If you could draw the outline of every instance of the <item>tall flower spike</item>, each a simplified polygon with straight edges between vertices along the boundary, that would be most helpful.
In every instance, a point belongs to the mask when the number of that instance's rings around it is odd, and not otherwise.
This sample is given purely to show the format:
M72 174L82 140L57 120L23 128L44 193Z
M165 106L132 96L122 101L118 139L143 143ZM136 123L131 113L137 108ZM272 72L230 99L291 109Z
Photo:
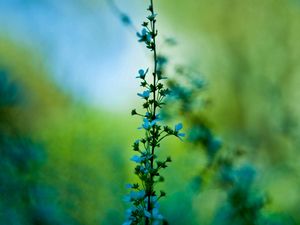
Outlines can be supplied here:
M156 151L160 146L161 142L168 136L174 136L180 138L185 135L179 132L183 127L180 122L173 129L168 126L160 126L161 119L159 115L159 110L165 105L164 100L170 92L164 85L162 81L166 77L162 68L167 62L166 58L162 58L157 55L157 47L156 40L157 34L156 25L157 15L154 11L153 0L150 0L150 5L148 9L151 13L147 17L146 21L142 23L142 31L137 33L138 41L146 45L146 48L150 49L152 54L153 64L151 74L148 69L140 69L136 78L141 79L141 87L145 89L137 95L143 99L142 105L145 110L145 113L137 113L135 109L130 113L133 115L138 115L143 117L143 122L139 128L144 132L144 137L140 138L132 144L135 154L130 160L136 163L135 172L139 179L139 184L130 184L125 187L131 189L130 194L125 197L125 201L133 205L127 211L127 219L123 225L157 225L166 224L165 219L159 211L159 206L158 202L161 198L166 196L165 191L155 189L155 185L159 182L163 182L165 178L160 175L160 170L165 169L171 161L171 156L164 160L159 160Z

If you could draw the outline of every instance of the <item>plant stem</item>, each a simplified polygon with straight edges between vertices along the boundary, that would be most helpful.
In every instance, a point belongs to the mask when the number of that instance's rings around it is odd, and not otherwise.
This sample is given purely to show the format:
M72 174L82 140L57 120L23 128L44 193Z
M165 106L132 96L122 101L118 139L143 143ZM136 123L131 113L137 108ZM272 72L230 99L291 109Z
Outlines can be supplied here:
M156 21L155 17L151 23L152 32L153 38L153 58L154 62L153 79L154 92L153 93L153 117L155 120L156 114L156 106L157 108L156 100L156 96L157 86L156 82L157 68L157 60L156 41L156 34L155 25ZM151 213L152 214L151 198L153 191L154 179L153 181L153 176L150 172L150 185L147 195L148 193L148 198L147 211ZM152 140L152 145L151 154L152 156L150 160L151 160L150 168L153 170L155 148L156 146L156 140L155 127L154 125L152 129L153 133ZM154 7L153 0L150 0L151 13L154 15ZM149 218L146 218L146 225L150 225L150 221Z

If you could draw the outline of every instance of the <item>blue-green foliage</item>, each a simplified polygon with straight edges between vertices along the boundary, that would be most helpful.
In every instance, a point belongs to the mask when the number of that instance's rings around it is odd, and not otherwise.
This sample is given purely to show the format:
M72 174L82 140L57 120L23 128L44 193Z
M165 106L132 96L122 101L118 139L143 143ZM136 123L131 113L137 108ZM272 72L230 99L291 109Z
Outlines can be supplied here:
M42 146L35 143L28 137L27 137L17 128L14 113L15 108L20 104L24 104L22 96L22 91L18 84L10 80L9 73L5 70L0 70L0 112L1 116L0 123L0 178L0 224L11 225L48 225L73 224L72 221L65 217L59 209L59 208L53 200L55 196L53 191L46 185L39 181L40 175L39 171L46 158L45 152Z
M180 67L177 71L177 77L169 82L169 86L172 91L173 98L170 100L175 99L177 103L176 111L185 121L190 126L187 130L188 135L187 138L189 142L193 144L194 149L204 150L207 160L207 164L200 172L193 182L193 186L199 191L204 191L202 184L207 181L207 172L211 170L213 175L209 179L226 192L227 201L220 205L218 210L211 224L216 225L224 225L228 224L235 225L252 225L275 224L294 224L285 219L280 215L281 221L261 212L267 203L267 197L263 194L254 186L256 174L255 167L249 164L236 166L239 156L243 155L243 151L237 148L231 152L221 151L222 147L222 143L220 139L214 135L209 123L205 118L205 114L201 112L207 105L208 101L205 101L201 94L205 86L203 80L200 75L186 68ZM174 108L172 112L169 116L174 115Z

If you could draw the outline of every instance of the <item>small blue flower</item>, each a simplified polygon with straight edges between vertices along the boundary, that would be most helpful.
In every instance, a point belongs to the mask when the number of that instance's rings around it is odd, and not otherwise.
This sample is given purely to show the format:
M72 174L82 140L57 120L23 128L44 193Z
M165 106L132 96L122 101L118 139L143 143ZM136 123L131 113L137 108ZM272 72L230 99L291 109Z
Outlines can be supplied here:
M141 68L138 72L139 74L140 75L135 78L145 79L146 74L147 74L149 70L148 67L145 71L142 69Z
M147 34L148 32L146 28L143 28L141 32L141 34L142 36Z
M155 208L159 209L160 207L160 205L158 201L158 197L156 196L151 196L151 203L153 204L154 208Z
M139 38L139 42L151 42L152 40L151 34L148 32L146 28L143 28L140 34L138 31L137 35Z
M123 201L128 203L131 202L131 197L129 195L125 195L123 199Z
M175 131L177 132L183 128L183 127L182 123L179 123L175 125Z
M136 211L138 209L134 206L132 206L126 210L126 216L129 217L131 216L132 212Z
M185 135L184 133L179 133L179 132L183 127L182 123L179 123L175 125L175 131L174 129L175 133L174 135L178 137L179 137L179 139L182 139L180 138L186 136Z
M137 128L139 129L143 129L148 130L154 126L159 120L160 119L156 119L150 122L147 118L144 118L143 121L144 122L141 127Z
M133 161L137 163L143 162L141 161L144 159L141 159L143 158L136 155L134 155L131 159L131 161Z
M147 174L149 173L149 169L145 168L147 167L141 166L140 170L141 170L142 173L146 175Z
M145 191L143 190L139 190L141 191L131 191L129 195L130 195L131 199L135 200L139 200L144 198L145 196Z
M185 133L178 133L177 136L180 137L185 137Z
M163 217L159 212L158 208L154 208L152 211L152 215L153 219L160 220L164 219L163 218Z
M138 93L137 95L145 99L148 99L150 96L150 92L151 91L147 90L142 93Z
M151 124L147 118L145 118L143 119L144 123L142 124L142 128L141 126L140 129L143 128L147 130L151 128Z
M152 217L151 213L146 210L144 210L144 215L149 218L151 218Z
M145 28L143 28L142 31L142 35L146 35L150 32Z
M146 42L151 42L152 41L152 37L150 33L149 32L146 36Z
M132 188L132 184L126 184L126 186L124 186L128 189Z
M141 191L132 191L128 194L130 195L125 195L123 199L126 202L130 202L143 199L145 196L145 191L143 190L139 190ZM130 214L130 211L131 213L133 209L131 208L127 210L127 213Z

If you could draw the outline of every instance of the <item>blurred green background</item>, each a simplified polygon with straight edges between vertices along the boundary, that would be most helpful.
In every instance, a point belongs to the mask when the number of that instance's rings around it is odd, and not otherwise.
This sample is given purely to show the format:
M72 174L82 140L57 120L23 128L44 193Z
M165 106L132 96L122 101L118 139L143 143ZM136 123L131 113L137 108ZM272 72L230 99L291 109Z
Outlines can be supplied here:
M137 41L134 34L120 22L118 17L105 0L77 0L69 1L47 0L0 0L0 208L0 224L7 225L72 224L93 225L122 224L126 207L122 199L126 193L125 184L133 180L133 163L128 160L133 154L130 147L132 142L142 135L137 129L140 120L130 117L130 110L140 104L135 93L139 91L138 82L134 79L137 69L147 67L149 55ZM269 199L262 213L276 218L275 224L300 224L300 156L299 152L300 90L300 2L296 0L192 0L180 1L162 0L156 2L159 33L164 37L174 37L179 45L172 48L163 47L162 51L170 58L171 66L181 63L200 70L208 84L204 94L210 103L200 114L209 122L211 129L223 140L223 148L227 150L238 148L245 152L239 164L252 164L256 169L255 187ZM163 147L163 154L171 155L174 161L165 173L166 180L164 184L168 197L162 203L162 211L171 224L213 224L218 210L227 199L222 189L209 185L197 192L193 186L195 178L205 166L206 156L201 148L190 145L188 141L180 142L172 138ZM117 0L117 5L130 16L135 25L139 25L146 15L147 0Z

